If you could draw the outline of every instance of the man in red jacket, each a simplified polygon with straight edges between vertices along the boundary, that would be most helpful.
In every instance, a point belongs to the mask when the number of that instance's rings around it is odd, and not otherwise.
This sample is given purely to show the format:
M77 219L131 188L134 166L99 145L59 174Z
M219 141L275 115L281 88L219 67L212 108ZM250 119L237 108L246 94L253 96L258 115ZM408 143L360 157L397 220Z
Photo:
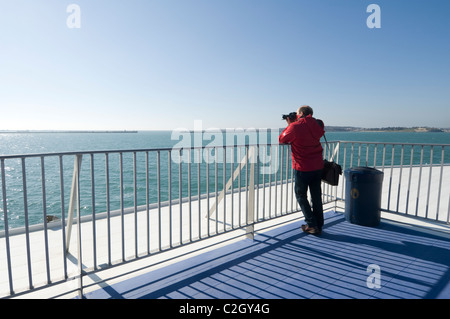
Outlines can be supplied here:
M295 194L298 202L305 217L306 224L301 227L304 232L311 234L320 234L324 223L321 188L321 175L323 167L323 150L320 141L325 132L323 122L312 117L313 111L310 106L303 106L299 108L297 120L286 119L288 126L284 130L279 137L279 144L290 144L291 148L292 160L295 178ZM308 201L307 193L308 187L311 195L312 209Z

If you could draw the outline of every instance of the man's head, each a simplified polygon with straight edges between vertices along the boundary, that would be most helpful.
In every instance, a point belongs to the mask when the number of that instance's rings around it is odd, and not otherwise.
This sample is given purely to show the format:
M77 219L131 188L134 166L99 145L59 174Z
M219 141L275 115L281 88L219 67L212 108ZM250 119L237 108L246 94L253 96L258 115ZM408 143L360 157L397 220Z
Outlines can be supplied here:
M297 114L301 116L301 117L305 117L309 115L313 116L313 110L310 106L304 105L298 109Z

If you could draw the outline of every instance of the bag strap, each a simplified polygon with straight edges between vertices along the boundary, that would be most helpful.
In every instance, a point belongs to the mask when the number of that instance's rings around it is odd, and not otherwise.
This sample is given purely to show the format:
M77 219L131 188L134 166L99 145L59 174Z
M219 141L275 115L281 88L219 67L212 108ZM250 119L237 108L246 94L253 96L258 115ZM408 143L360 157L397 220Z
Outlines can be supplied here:
M326 148L327 148L329 154L331 154L331 151L327 141L325 133L324 134L323 136L326 144ZM332 162L336 154L337 150L332 155L330 159L331 163ZM319 120L315 118L316 122L323 128L320 124ZM320 121L323 123L321 120Z
M326 147L327 147L329 153L331 153L326 137L324 132L323 138L324 137L326 143ZM319 126L321 126L324 130L324 127L320 124L321 121L323 125L323 121L320 120L320 123L319 120L315 118L314 118Z
M327 147L329 153L331 153L330 150L326 137L325 132L323 136L326 143L326 147Z

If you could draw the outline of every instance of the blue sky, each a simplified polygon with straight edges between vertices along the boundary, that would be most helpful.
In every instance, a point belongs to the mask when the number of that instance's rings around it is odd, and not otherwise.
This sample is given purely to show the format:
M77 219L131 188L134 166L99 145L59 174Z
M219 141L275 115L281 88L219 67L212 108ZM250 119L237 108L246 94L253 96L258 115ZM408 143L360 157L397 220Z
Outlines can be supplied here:
M316 117L323 119L326 125L337 125L371 127L402 126L423 126L450 127L450 18L450 1L440 0L181 0L0 0L0 129L38 129L151 130L183 128L192 129L196 120L201 120L203 128L237 128L282 127L281 114L293 111L303 104L312 105ZM381 11L381 29L369 29L366 24L368 4L379 4ZM70 13L65 11L71 3L80 7L80 28L69 28L66 23Z

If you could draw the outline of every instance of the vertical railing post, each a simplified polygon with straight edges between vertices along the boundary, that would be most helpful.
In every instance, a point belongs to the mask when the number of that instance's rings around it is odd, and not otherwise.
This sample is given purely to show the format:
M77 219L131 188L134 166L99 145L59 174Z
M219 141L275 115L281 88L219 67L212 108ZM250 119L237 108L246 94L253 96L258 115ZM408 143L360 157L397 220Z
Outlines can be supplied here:
M81 163L82 155L77 155L76 159L77 165L77 170L75 188L76 186L76 196L77 218L77 248L78 270L78 295L81 300L83 297L83 287L82 254L82 248L81 219L80 196L80 175Z
M82 156L83 155L79 154L75 156L74 167L72 182L70 197L69 207L68 214L66 237L66 252L69 252L71 234L72 230L74 210L78 200L78 173L81 168Z
M248 204L247 202L248 207L247 211L248 213L247 218L246 237L254 240L254 225L255 203L255 168L255 147L251 146L248 151L248 158L250 162L250 171L248 193Z
M4 159L1 159L0 164L1 175L2 187L3 211L4 223L4 231L6 250L6 257L8 274L9 286L10 295L14 294L13 283L12 271L11 258L11 254L9 236L8 215L7 198L6 189L6 185L5 166Z

